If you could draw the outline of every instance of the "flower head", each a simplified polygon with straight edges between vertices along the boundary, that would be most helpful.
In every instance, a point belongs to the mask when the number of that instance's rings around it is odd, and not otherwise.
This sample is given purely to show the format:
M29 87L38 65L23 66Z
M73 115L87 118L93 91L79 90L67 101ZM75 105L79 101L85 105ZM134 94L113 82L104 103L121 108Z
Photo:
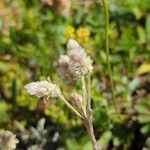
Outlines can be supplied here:
M70 26L67 26L66 30L65 30L64 34L68 40L68 38L74 38L75 36L75 31L74 27Z
M73 70L75 76L79 76L88 74L89 71L90 73L93 69L92 64L93 61L90 59L89 55L88 57L85 51L82 47L80 47L79 43L78 43L74 40L72 39L68 41L67 48L68 49L67 53L70 59L70 63Z
M87 74L93 70L92 63L92 61L89 56L88 57L85 51L82 47L80 47L79 43L72 39L70 39L67 44L67 55L64 55L60 57L59 62L59 69L61 73L61 76L66 79L67 76L67 79L76 80L82 76L86 75Z
M30 95L33 95L39 98L44 98L42 97L48 96L52 98L55 98L59 96L61 92L59 87L55 84L52 83L45 80L43 81L32 82L24 86L27 91Z
M16 146L18 142L19 144L18 138L17 140L16 135L9 131L7 131L1 130L0 133L0 149L3 150L12 150L16 149Z
M77 30L77 33L76 33L78 37L82 39L89 38L90 34L90 32L87 28L81 27Z

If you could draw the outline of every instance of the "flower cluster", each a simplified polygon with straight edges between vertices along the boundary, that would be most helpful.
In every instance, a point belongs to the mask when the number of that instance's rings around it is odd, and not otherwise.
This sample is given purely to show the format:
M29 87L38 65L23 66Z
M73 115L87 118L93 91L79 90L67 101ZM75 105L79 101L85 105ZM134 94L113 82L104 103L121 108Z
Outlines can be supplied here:
M39 98L47 97L56 98L60 95L61 92L59 86L57 86L57 85L45 80L43 81L32 82L24 86L27 91L30 95L33 95Z
M1 130L0 133L0 149L3 150L12 150L16 149L16 146L19 142L17 138L16 139L16 135L9 131Z
M75 38L75 28L72 26L67 26L67 28L65 30L64 34L67 39L74 38Z
M90 32L88 28L84 27L80 27L76 29L72 26L67 26L66 30L65 30L64 34L67 39L74 38L75 39L81 44L86 47L89 46L90 40Z
M70 39L67 44L67 55L62 55L59 60L59 65L60 75L66 80L70 82L68 83L72 83L72 81L76 81L78 79L82 76L87 75L90 71L91 73L93 69L92 65L92 61L89 56L88 57L85 51L75 40L71 39Z

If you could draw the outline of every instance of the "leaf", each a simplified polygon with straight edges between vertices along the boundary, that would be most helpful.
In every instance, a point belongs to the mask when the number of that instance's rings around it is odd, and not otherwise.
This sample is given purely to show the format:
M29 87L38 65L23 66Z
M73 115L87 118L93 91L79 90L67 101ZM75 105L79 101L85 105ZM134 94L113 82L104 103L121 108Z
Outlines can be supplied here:
M136 73L138 75L140 75L146 73L150 73L150 63L143 63L139 68Z
M4 102L0 102L0 124L3 123L5 123L9 121L10 119L9 112L8 114L9 106Z
M85 150L92 150L92 144L89 142L87 142L83 147L82 149Z
M120 139L118 137L114 137L113 140L113 145L115 146L119 146L121 143Z
M140 19L142 16L142 11L138 8L140 7L133 7L132 10L133 14L135 15L136 19Z
M144 29L140 26L138 26L137 29L139 40L140 43L145 43L146 41L146 34Z
M67 150L82 150L81 146L73 139L67 139L66 142Z
M138 103L135 107L136 110L140 113L146 114L150 114L149 108L150 109L148 105L145 103Z
M140 129L141 133L146 134L150 132L150 124L148 124L144 126Z
M103 149L107 148L108 145L110 140L111 140L113 136L112 137L112 133L109 129L108 131L105 131L102 135L100 139L99 141L98 139L99 146L100 144Z
M37 123L37 130L39 131L43 131L44 130L45 120L46 122L45 118L41 118Z

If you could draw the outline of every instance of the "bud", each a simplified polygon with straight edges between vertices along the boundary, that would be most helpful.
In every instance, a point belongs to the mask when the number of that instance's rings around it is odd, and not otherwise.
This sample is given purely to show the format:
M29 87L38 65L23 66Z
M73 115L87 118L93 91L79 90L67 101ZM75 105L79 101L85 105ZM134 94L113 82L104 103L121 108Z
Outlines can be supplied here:
M16 149L16 146L18 142L19 144L18 138L17 140L16 135L9 131L7 131L1 130L0 133L0 149L3 150L12 150Z
M27 91L30 95L33 95L39 98L44 98L42 97L48 96L52 98L54 98L58 97L61 93L59 86L55 85L57 84L52 84L52 83L45 80L43 81L32 82L24 86Z
M67 50L77 49L81 48L80 47L79 43L72 39L70 39L67 44Z
M83 101L83 97L79 94L75 92L73 92L72 95L71 94L73 104L78 108L82 108L81 107Z

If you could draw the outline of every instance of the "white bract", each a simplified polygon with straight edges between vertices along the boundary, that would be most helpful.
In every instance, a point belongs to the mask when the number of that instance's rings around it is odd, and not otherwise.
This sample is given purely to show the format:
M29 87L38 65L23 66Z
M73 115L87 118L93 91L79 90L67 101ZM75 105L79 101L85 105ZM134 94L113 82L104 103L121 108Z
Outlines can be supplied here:
M59 96L61 92L59 86L56 86L58 85L52 83L45 80L42 81L32 82L24 86L27 91L29 94L37 97L40 98L47 96L52 97L50 98L55 98Z
M9 131L1 130L0 133L0 149L3 150L12 150L16 149L16 146L18 142L19 144L18 138L17 140L16 135Z

